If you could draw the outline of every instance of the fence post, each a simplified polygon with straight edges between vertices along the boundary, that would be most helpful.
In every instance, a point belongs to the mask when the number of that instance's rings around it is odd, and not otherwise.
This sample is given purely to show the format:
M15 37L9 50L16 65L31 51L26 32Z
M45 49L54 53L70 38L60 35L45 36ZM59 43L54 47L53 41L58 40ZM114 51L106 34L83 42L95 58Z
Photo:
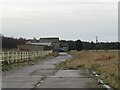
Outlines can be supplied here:
M20 63L22 60L22 53L20 51Z
M31 52L28 52L29 60L30 62L31 58Z
M20 53L20 52L18 52L18 62L20 62L20 56L21 58Z
M23 61L25 61L25 52L23 52Z
M1 52L1 62L4 62L4 56L5 58L4 52Z
M27 62L29 59L29 55L27 51Z
M10 64L9 58L10 60L9 50L7 53L7 64Z
M19 62L18 61L17 56L18 58L18 55L16 51L15 53L15 63Z
M14 62L14 50L12 53L12 60L11 60L13 64Z

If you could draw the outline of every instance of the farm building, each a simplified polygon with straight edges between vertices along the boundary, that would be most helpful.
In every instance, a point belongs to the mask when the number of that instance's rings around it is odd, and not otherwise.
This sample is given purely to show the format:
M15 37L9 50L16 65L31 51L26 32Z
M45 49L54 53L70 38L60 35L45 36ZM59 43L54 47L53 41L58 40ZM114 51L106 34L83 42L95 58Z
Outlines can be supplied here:
M56 38L40 38L39 42L41 43L45 42L43 43L50 42L55 43L59 43L59 38L55 37Z
M59 42L59 38L55 37L53 38L40 38L39 43L51 43L52 49L54 50L59 48L60 46Z
M50 43L30 43L32 44L19 45L16 47L20 50L31 51L36 50L34 51L39 51L52 50L52 47Z
M25 50L29 51L34 50L38 51L43 50L43 51L48 50L53 50L53 51L58 48L59 48L59 38L40 38L39 42L34 41L36 40L32 41L28 41L25 45L18 45L18 49L21 50Z

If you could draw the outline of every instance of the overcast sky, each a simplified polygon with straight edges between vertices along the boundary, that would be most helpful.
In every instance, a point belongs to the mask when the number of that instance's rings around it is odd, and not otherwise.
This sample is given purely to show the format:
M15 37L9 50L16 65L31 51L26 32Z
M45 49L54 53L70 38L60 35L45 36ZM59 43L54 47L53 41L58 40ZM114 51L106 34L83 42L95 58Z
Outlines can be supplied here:
M1 25L2 23L2 34L6 36L19 37L30 38L37 37L35 38L46 37L50 37L57 36L61 38L59 39L73 40L80 39L84 41L95 41L95 36L98 36L99 41L118 41L118 0L2 0L0 6L1 11L2 9L2 15L0 16L2 20Z

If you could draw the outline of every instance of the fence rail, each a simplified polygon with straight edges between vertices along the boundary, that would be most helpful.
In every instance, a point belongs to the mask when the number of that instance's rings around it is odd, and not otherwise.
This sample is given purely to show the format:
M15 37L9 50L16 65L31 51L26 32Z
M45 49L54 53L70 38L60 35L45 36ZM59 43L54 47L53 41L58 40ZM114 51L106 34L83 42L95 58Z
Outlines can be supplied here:
M23 52L18 51L20 52L13 51L11 52L12 51L9 51L5 52L0 52L0 61L3 63L9 64L21 62L35 60L33 59L43 57L52 53L52 51L35 51Z

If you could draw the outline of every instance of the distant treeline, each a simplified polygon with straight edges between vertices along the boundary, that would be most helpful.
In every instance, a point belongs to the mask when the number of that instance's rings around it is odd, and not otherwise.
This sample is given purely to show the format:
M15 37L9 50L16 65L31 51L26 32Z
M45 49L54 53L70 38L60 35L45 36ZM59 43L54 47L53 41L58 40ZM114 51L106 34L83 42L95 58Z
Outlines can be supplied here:
M69 50L97 50L95 49L100 50L101 48L101 50L116 49L120 49L120 43L118 42L98 42L97 44L93 42L85 42L80 40L74 41L70 41L62 40L59 42L63 43L67 43L69 48ZM17 39L17 38L10 37L6 37L2 35L0 35L0 37L2 40L2 48L5 49L10 49L17 48L17 45L24 44L29 40L22 38Z
M68 43L69 49L70 50L79 50L77 51L82 50L103 50L116 49L120 49L120 42L102 42L94 43L93 41L91 42L85 42L80 40L74 41L69 41L61 40L60 42Z
M24 44L26 43L26 39L20 38L19 39L11 37L0 36L1 39L2 37L2 48L5 49L10 49L17 48L17 45Z

